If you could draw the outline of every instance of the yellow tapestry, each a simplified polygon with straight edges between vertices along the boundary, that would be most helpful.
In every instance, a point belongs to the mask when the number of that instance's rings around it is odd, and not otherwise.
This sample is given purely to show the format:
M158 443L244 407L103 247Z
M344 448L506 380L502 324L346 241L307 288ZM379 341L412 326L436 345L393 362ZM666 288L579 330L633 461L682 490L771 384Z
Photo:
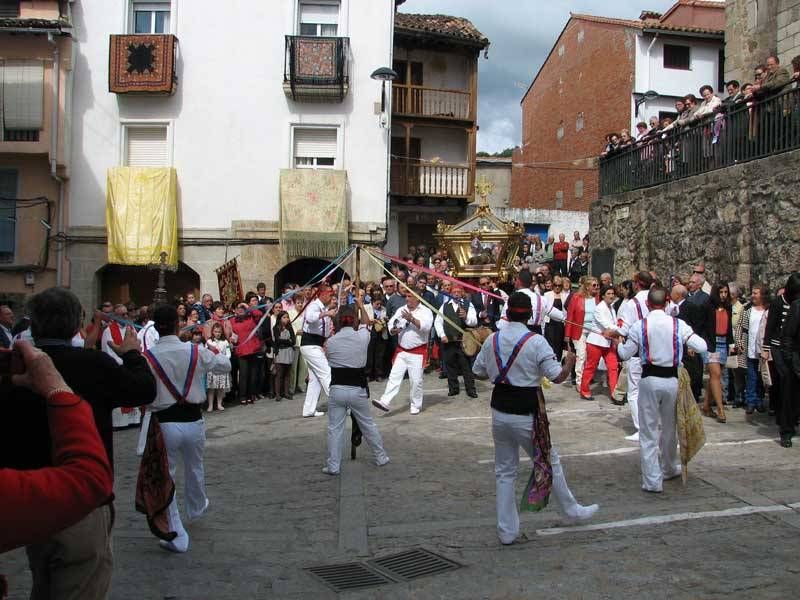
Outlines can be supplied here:
M705 436L702 418L691 390L691 383L689 375L685 368L679 368L679 388L676 403L676 418L682 468L682 478L685 485L688 475L688 463L705 444Z
M346 171L326 169L283 169L280 175L280 240L287 257L305 257L335 258L348 247L347 184Z
M108 242L108 262L113 264L134 265L159 264L161 251L167 253L166 263L171 266L178 266L177 208L177 176L174 168L158 167L116 167L108 170L106 215Z

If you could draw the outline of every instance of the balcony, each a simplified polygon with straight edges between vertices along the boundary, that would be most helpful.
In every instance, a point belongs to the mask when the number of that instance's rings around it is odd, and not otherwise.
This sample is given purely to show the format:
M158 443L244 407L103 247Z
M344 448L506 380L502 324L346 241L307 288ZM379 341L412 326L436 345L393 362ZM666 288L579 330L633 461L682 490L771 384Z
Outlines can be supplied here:
M457 90L430 88L421 86L402 84L392 84L392 91L393 104L392 109L394 115L421 117L459 121L473 121L472 101L470 92Z
M600 159L600 195L605 196L653 186L723 168L741 163L800 148L800 89L792 89L762 100L736 104L728 110L711 115L689 126L672 129L665 133L660 133L629 148Z
M342 37L294 36L285 36L285 61L283 86L285 94L293 100L300 102L342 102L349 89L348 57L349 53L349 38Z
M391 193L398 196L415 196L472 199L473 177L472 169L465 164L445 163L439 162L435 163L423 162L417 159L393 159L391 163Z
M177 87L176 59L177 37L170 34L131 34L129 35L111 35L109 46L109 92L120 94L172 95Z

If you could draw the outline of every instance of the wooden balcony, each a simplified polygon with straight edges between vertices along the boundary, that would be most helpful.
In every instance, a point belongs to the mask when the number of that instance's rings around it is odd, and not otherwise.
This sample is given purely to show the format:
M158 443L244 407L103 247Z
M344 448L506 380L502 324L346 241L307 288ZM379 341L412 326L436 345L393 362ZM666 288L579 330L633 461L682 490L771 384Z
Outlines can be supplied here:
M177 37L169 34L132 34L128 35L111 35L109 45L109 92L119 94L171 95L175 92L177 83L176 66L176 57Z
M392 105L393 115L410 116L457 121L474 121L474 112L471 94L466 91L431 88L421 86L401 84L392 84L393 105Z
M470 167L462 164L438 163L427 163L411 159L391 159L391 193L400 196L417 196L470 199L472 195L474 174Z

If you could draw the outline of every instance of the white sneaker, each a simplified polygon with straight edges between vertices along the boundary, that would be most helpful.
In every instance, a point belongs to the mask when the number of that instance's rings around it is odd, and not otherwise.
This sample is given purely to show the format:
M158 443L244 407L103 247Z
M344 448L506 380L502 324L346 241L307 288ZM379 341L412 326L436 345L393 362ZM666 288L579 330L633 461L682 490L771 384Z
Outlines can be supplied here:
M180 536L171 541L159 540L159 544L161 548L171 552L178 553L186 553L188 550L188 538L181 543L180 541ZM180 542L176 545L176 541Z
M191 522L195 521L199 519L206 513L210 505L210 501L207 497L203 508L197 515L187 516L187 522Z
M372 400L372 405L384 412L389 412L390 409L388 405L384 403L380 400Z
M384 459L380 461L376 461L376 465L380 467L381 467L389 463L390 463L390 459L388 456Z
M633 434L628 436L625 436L625 439L629 441L638 442L639 440L639 433L638 431Z
M419 409L415 407L411 407L410 410L410 414L412 415L416 415L420 413L420 409Z
M313 414L303 415L304 418L307 418L324 416L326 413L319 411L315 411Z
M328 475L335 476L339 475L339 471L332 471L326 466L322 468L322 473Z

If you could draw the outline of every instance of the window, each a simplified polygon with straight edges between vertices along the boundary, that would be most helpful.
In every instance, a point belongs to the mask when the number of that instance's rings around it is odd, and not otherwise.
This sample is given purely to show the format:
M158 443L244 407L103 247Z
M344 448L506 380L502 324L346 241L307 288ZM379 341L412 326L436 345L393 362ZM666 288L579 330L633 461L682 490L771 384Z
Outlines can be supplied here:
M584 192L584 183L582 179L578 179L575 183L575 199L579 199L583 198Z
M576 119L576 132L581 131L584 127L584 114L583 112L579 112Z
M134 1L132 4L132 33L139 34L164 34L170 32L170 11L171 7L169 1L154 1L146 2Z
M171 162L168 141L168 126L164 124L133 124L124 126L124 138L125 150L123 160L124 166L139 167L157 167L170 166Z
M558 209L562 209L563 207L564 194L562 190L560 190L556 192L555 204L555 208Z
M20 0L0 0L0 17L7 18L15 18L19 17L20 13Z
M16 218L16 201L18 190L18 174L16 170L10 169L0 169L0 262L13 262L15 250Z
M0 60L0 79L2 86L0 93L0 119L3 125L0 135L4 141L39 141L39 130L43 128L44 110L44 65L42 60Z
M563 44L559 46L558 51L558 55L562 58L565 53L565 48Z
M577 35L577 39L578 43L582 43L585 37L585 33L584 30L580 30Z
M325 2L321 0L314 2L301 1L299 7L299 23L300 35L309 36L320 36L333 37L337 36L338 32L339 2Z
M294 128L293 161L294 168L326 168L331 169L336 166L337 144L337 128L300 128Z
M564 125L563 121L561 121L557 129L556 134L557 139L560 140L564 137L565 132L564 131Z
M686 46L678 46L665 44L663 52L663 67L666 69L671 69L690 70L690 47Z

